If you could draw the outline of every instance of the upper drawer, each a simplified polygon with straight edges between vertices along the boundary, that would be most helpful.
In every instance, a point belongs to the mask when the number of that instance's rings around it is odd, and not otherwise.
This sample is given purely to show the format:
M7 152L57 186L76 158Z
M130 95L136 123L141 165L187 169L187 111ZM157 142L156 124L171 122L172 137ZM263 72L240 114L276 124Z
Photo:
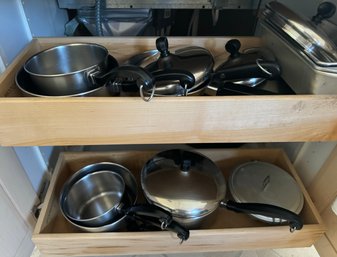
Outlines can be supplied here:
M78 37L74 38L42 38L33 40L0 77L0 145L81 145L104 144L142 144L165 143L202 143L225 142L280 142L303 141L324 141L337 139L337 133L335 128L337 124L337 96L317 95L232 96L155 97L151 102L144 102L140 97L85 97L54 99L27 97L23 97L15 84L15 76L17 71L30 56L43 49L60 44L74 42L93 42L106 46L111 54L121 62L135 53L154 48L155 38L133 37L113 38ZM215 57L224 54L224 44L231 38L187 37L185 38L170 38L170 46L189 45L196 45L208 48ZM260 38L252 37L240 38L243 48L261 46Z

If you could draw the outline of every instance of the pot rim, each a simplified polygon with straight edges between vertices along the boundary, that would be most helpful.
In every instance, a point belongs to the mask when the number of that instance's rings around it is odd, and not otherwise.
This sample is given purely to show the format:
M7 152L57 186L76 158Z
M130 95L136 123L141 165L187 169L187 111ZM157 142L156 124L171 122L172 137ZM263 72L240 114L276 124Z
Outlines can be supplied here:
M42 55L55 50L56 49L64 47L85 46L93 46L97 47L101 49L105 52L105 56L104 59L106 59L109 55L108 49L99 44L93 43L71 43L67 44L63 44L55 46L39 52L30 57L24 64L23 67L26 72L30 75L32 75L38 77L47 78L51 78L65 76L69 76L87 71L90 71L96 68L102 62L94 64L85 68L70 72L65 73L47 74L42 74L33 72L28 69L27 66L32 60L38 58L38 56Z
M77 224L76 221L70 219L66 214L63 209L64 202L63 197L64 199L64 189L69 183L71 186L71 183L78 180L74 180L78 177L81 178L88 174L100 171L103 169L107 171L113 172L121 176L123 180L125 185L124 194L126 193L129 199L131 204L135 204L137 200L138 196L138 189L136 179L130 170L120 164L112 162L98 162L96 163L92 163L84 166L78 170L71 176L66 181L63 185L60 191L59 202L59 206L62 214L69 222L75 226L87 231L94 232L106 231L116 224L116 223L120 221L126 217L126 215L124 215L118 219L113 223L100 226L90 227L83 224ZM118 171L114 171L113 168L120 168L123 172ZM101 168L99 167L104 166Z

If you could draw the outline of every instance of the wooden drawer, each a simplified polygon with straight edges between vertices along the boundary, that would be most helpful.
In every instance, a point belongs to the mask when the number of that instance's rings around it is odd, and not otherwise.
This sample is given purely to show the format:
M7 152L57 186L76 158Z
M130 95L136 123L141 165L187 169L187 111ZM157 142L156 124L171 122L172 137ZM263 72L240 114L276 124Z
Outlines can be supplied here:
M138 97L85 97L56 99L24 97L15 85L15 74L32 54L49 47L70 42L94 42L106 46L111 54L121 63L129 56L155 47L155 38L141 37L106 37L102 38L90 37L75 37L73 38L37 38L32 41L0 77L0 145L80 145L115 144L147 144L190 143L239 142L283 142L306 141L324 141L337 139L337 96L315 95L234 96L157 97L150 102L145 102ZM224 59L224 44L231 38L197 37L169 38L170 46L196 45L208 48L219 62ZM241 37L242 48L262 46L261 40L257 37Z
M181 244L176 236L171 232L164 231L148 232L119 232L89 233L78 231L64 219L59 210L58 201L60 190L63 184L70 175L85 165L96 162L109 161L120 163L130 169L139 181L141 166L156 153L152 151L98 152L88 152L66 153L61 154L55 169L33 237L34 242L44 256L91 256L106 255L143 254L191 252L201 252L224 251L266 248L303 247L312 245L324 233L325 228L317 211L291 163L283 151L278 149L215 149L210 150L197 150L211 158L221 168L226 178L235 166L246 161L257 160L265 161L276 164L293 175L303 191L305 201L301 216L304 222L304 229L290 233L288 225L271 225L255 220L248 215L236 213L222 209L218 211L213 224L210 226L191 231L189 240Z

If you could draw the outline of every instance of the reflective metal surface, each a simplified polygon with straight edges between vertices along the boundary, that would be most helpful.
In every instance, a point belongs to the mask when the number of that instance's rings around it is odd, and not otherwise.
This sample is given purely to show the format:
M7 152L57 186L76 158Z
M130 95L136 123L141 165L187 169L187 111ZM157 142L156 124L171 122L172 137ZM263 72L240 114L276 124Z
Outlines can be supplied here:
M141 182L146 198L152 203L170 211L174 218L182 218L182 223L186 224L186 220L191 219L200 219L214 211L218 207L219 201L225 197L226 189L225 180L220 170L211 160L204 156L193 152L181 150L170 150L159 153L155 156L144 165L141 175Z
M337 66L337 47L321 29L313 23L303 18L282 4L274 1L267 4L262 16L262 19L289 40L290 43L297 46L302 51L318 65L323 66Z
M258 1L250 0L190 0L130 0L106 0L106 8L142 8L165 9L211 9L215 8L224 9L256 9L258 6ZM58 0L60 8L78 9L83 8L93 7L95 4L95 0Z
M124 206L130 206L136 202L138 193L137 183L135 178L129 170L122 166L118 164L107 162L103 162L99 163L96 163L85 166L70 177L64 185L61 191L60 200L59 202L61 211L66 220L74 226L84 231L91 232L95 232L114 231L119 230L125 227L126 223L126 215L122 214L114 216L115 218L104 225L100 225L92 226L80 223L73 220L68 217L65 212L65 207L64 205L67 189L71 188L72 184L81 178L96 172L103 171L109 171L117 174L121 176L124 182L125 186L125 193L122 200Z
M74 221L83 224L91 226L100 226L112 220L118 213L118 207L121 203L122 197L124 193L125 187L124 181L120 175L111 171L98 171L86 175L75 182L66 192L63 203L64 211L67 216Z
M57 46L41 52L31 57L24 65L24 70L28 73L38 90L39 94L53 96L64 96L78 94L96 89L100 85L96 85L92 78L92 75L102 72L104 72L108 65L108 59L109 55L107 49L102 46L94 44L77 43L79 44L70 44Z
M277 166L270 163L255 161L240 164L233 172L232 172L228 182L229 189L234 199L238 202L245 202L243 203L252 202L257 203L270 204L284 208L293 212L299 214L303 207L304 199L302 192L293 177L284 170ZM261 215L252 214L252 216L264 221L274 223L281 223L286 221Z
M188 95L192 94L199 90L202 85L206 86L206 82L210 79L210 75L213 70L214 62L212 54L206 49L201 47L193 46L187 46L176 50L166 57L157 57L157 60L154 60L149 64L144 67L150 72L158 70L173 69L187 71L193 74L195 79L195 83L192 87L185 89L184 85L180 85L178 81L160 81L156 83L156 90L155 95L160 96L168 95L179 96L183 95L186 90ZM147 59L147 64L149 61Z

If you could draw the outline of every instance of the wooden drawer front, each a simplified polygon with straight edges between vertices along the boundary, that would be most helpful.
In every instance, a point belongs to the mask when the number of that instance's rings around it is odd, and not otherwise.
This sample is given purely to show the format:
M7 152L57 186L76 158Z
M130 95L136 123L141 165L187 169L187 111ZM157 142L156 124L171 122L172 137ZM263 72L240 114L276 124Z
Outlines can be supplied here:
M0 145L75 145L120 144L187 143L238 142L280 142L337 140L337 107L337 96L315 95L231 96L155 97L149 104L138 97L93 97L53 99L45 98L24 97L15 85L15 75L29 57L39 51L57 45L74 42L92 42L104 45L121 63L132 55L155 47L155 38L129 37L117 38L76 37L72 38L46 38L34 39L31 43L16 59L0 77ZM192 45L205 47L210 50L218 64L226 59L224 44L231 38L197 37L179 38L169 38L170 47ZM257 37L239 37L243 48L261 46L261 40Z
M58 201L60 190L63 184L71 174L87 164L104 161L116 162L130 169L139 181L140 171L145 162L157 152L150 151L100 152L94 153L90 152L62 153L59 158L47 194L33 237L34 242L44 256L91 256L106 255L139 254L225 251L265 248L303 247L312 245L324 233L325 228L317 211L292 165L282 150L276 149L217 149L215 150L197 150L213 160L222 170L226 178L235 166L247 161L256 160L266 161L279 166L289 172L295 179L303 191L305 202L301 215L305 224L302 230L290 234L288 225L277 225L273 226L253 219L248 215L231 212L224 209L219 210L212 225L195 230L191 230L190 239L181 245L175 234L166 231L85 233L77 230L63 218L59 210ZM140 196L140 203L144 197Z

